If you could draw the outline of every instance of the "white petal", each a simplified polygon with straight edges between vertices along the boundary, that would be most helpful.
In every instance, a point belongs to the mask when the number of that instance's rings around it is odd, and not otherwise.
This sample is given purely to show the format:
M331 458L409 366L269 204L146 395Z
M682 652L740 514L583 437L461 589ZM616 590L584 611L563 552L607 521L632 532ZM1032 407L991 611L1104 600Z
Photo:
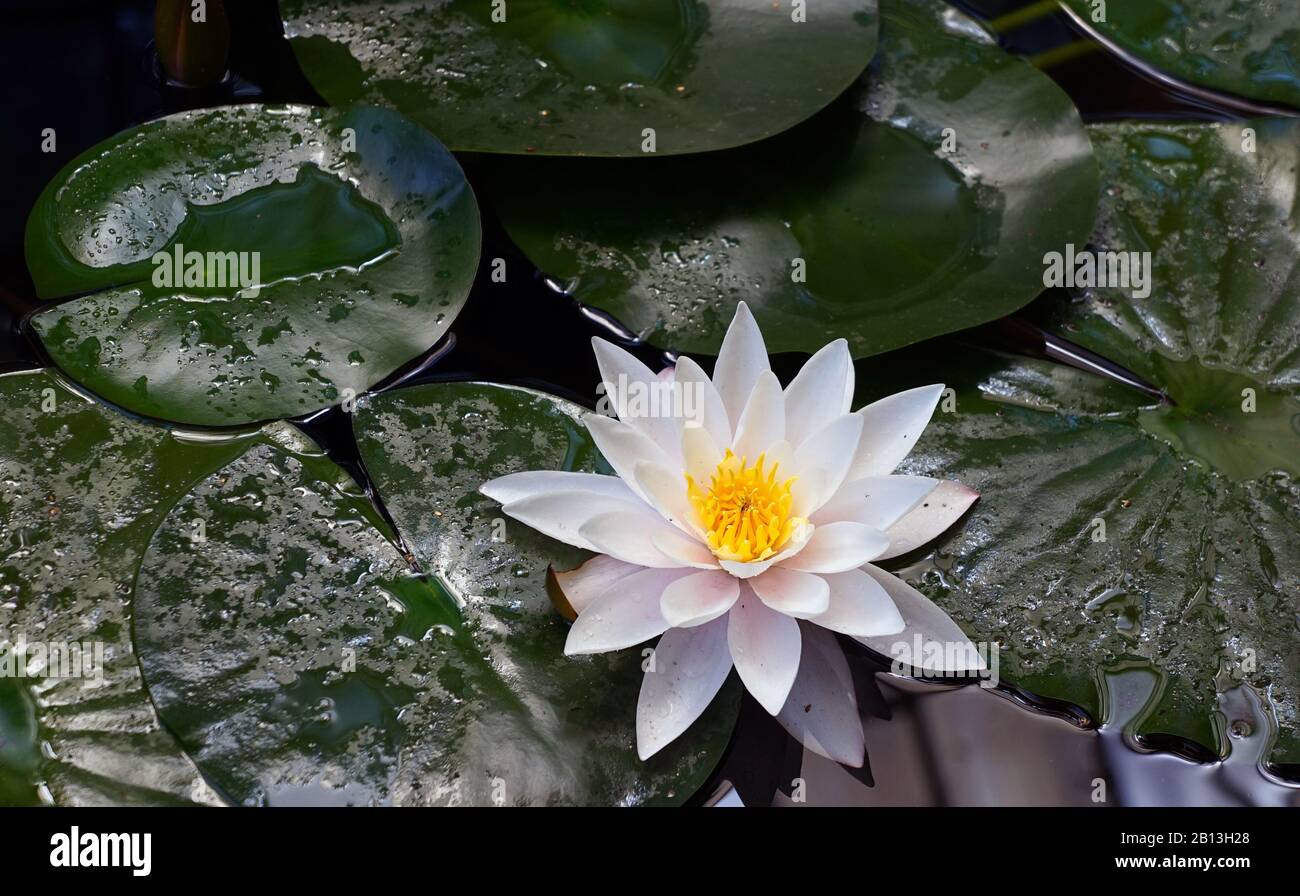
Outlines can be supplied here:
M729 613L728 638L732 659L747 689L770 714L776 715L784 704L798 670L801 644L801 637L797 620L767 607L748 587L742 587L740 598Z
M578 617L570 629L565 646L565 655L591 654L622 649L642 643L661 634L670 626L660 611L660 597L667 586L685 574L684 570L645 569L622 580L617 589L597 598Z
M768 357L761 333L746 304L741 302L723 340L714 370L713 381L726 409L733 434L751 393L761 374L769 370Z
M638 488L634 474L637 462L645 461L669 468L676 466L672 459L647 435L626 423L595 413L589 413L582 419L605 460L614 470L635 492Z
M905 623L889 594L872 576L860 569L853 569L840 573L826 574L824 578L829 587L828 610L809 620L817 625L844 634L863 637L883 636L902 632Z
M859 415L849 414L836 418L808 437L796 451L794 459L794 472L801 480L815 478L817 487L815 492L811 490L801 493L800 500L792 509L797 515L809 517L837 492L844 481L862 433L863 421ZM814 470L820 475L813 477Z
M823 613L828 609L830 590L826 581L814 574L777 567L747 581L750 586L764 604L777 611L798 618L810 618Z
M661 466L643 461L637 463L634 469L634 478L640 492L644 495L651 507L684 532L700 537L700 528L696 520L696 514L688 499L686 478L682 473L671 471Z
M800 623L803 639L799 671L786 702L777 718L789 734L811 751L846 766L861 767L865 754L864 736L849 666L834 635L808 623Z
M838 522L816 528L808 542L802 550L782 563L785 568L818 573L836 573L861 566L887 549L890 540L884 533L858 523Z
M719 562L703 541L698 541L675 529L656 531L651 538L651 542L659 552L679 566L689 566L701 569L719 569Z
M597 550L593 544L581 534L581 529L590 519L607 514L626 514L642 520L642 525L653 525L659 516L653 509L629 492L627 497L613 497L592 492L576 491L558 491L534 495L501 506L503 513L550 537L571 545L591 550Z
M918 591L896 576L867 564L862 570L885 589L905 621L905 628L899 634L874 637L857 637L858 641L887 657L896 657L899 644L905 648L915 667L927 673L973 673L985 668L985 661L957 624L941 609ZM926 651L925 644L937 644L941 649ZM915 646L918 636L922 644L919 657Z
M922 502L891 525L886 532L891 542L889 548L876 559L888 559L911 551L938 537L962 516L979 497L979 493L955 481L942 481Z
M619 477L580 472L538 470L511 474L491 480L480 486L478 491L502 504L506 504L536 495L560 491L588 491L615 497L627 497L635 500L635 495Z
M599 337L593 337L592 344L606 394L619 419L646 435L653 441L674 461L678 460L679 429L674 417L673 399L675 386L661 379L644 364L625 350Z
M689 428L683 431L682 450L684 471L703 489L707 489L712 477L724 456L723 446L730 443L717 443L705 428Z
M720 570L693 573L677 580L665 589L661 598L661 612L672 628L683 628L697 626L713 620L727 612L737 600L739 593L739 580Z
M654 649L652 662L645 674L638 701L636 726L638 755L644 761L683 733L705 710L725 681L733 665L727 641L727 617L700 626L666 631Z
M616 583L645 568L620 561L602 554L588 560L574 570L555 572L555 578L569 605L576 614L581 614L594 600L610 591Z
M718 445L730 445L732 438L731 427L726 409L715 386L698 364L688 357L683 356L678 360L675 380L684 415L681 419L682 429L703 427Z
M849 413L854 385L854 371L846 339L838 339L819 350L801 369L784 391L787 433L796 449L806 437L820 429L835 418Z
M745 458L751 464L774 443L785 439L784 403L779 381L773 373L767 371L761 375L753 390L736 427L732 450L738 457Z
M625 562L652 568L676 568L690 565L666 555L654 544L657 537L683 539L687 538L670 524L652 511L648 515L616 512L594 516L579 529L579 535L593 545L590 549L607 554Z
M810 517L817 525L839 521L858 522L884 531L928 497L941 482L936 479L918 476L891 475L868 477L843 484L831 499Z
M910 451L927 425L944 390L943 384L936 384L894 394L864 407L856 412L864 418L863 434L847 479L852 480L891 473Z

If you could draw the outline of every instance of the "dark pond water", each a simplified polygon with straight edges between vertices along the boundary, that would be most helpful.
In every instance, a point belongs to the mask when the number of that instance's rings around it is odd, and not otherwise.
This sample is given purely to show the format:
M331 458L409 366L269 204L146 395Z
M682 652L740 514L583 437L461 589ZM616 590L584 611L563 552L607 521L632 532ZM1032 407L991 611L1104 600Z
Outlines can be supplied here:
M1138 737L1131 734L1161 684L1153 670L1136 667L1110 669L1100 677L1106 717L1094 720L1077 707L1044 701L1006 685L997 689L917 682L891 676L880 659L859 648L851 656L865 721L869 767L852 772L803 751L750 699L728 754L697 802L738 798L747 804L868 805L1300 805L1300 768L1265 768L1273 726L1258 695L1243 689L1223 694L1224 736L1217 752L1184 740ZM283 41L274 2L226 0L236 39L230 60L234 79L202 95L161 85L152 52L152 1L76 2L19 0L8 5L6 29L0 36L0 65L8 65L0 170L16 173L0 196L0 371L41 366L45 361L22 321L37 305L22 255L22 228L37 194L67 159L121 129L180 109L240 101L319 102ZM485 206L483 263L469 301L444 340L384 385L451 379L480 379L532 386L591 406L598 373L588 345L591 335L625 337L618 324L577 305L529 264ZM1132 117L1222 120L1238 117L1232 106L1169 90L1103 53L1076 46L1079 38L1062 18L1046 16L1005 35L1006 48L1028 56L1057 55L1046 70L1070 93L1087 121ZM367 487L348 420L340 411L327 411L299 424ZM1029 350L1039 347L1013 327L958 335L953 339L1006 342ZM989 20L1026 5L1020 0L984 0L959 4ZM41 154L38 135L46 126L57 129L60 153ZM630 345L649 365L661 366L666 355L655 347ZM773 360L777 373L787 380L803 359L791 356ZM493 283L488 270L494 258L506 259L507 282ZM473 156L461 158L472 183L480 176Z

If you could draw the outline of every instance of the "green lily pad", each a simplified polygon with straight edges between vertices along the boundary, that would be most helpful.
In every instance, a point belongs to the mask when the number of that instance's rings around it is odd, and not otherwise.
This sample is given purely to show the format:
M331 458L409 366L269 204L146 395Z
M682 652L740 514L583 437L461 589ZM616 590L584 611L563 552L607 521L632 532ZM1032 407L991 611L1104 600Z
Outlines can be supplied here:
M749 302L771 350L811 352L843 336L859 358L997 318L1020 308L1041 291L1043 252L1067 241L1085 241L1096 217L1097 173L1086 133L1068 97L1045 76L1004 52L972 21L934 0L884 0L880 54L858 86L813 120L762 144L700 158L652 162L498 159L491 164L493 199L510 234L539 267L566 283L579 301L608 311L643 339L682 351L715 354L738 301Z
M432 135L390 111L366 107L346 110L242 106L181 113L122 133L74 159L44 190L27 222L27 261L41 298L68 298L31 320L52 359L77 382L131 412L183 424L227 426L303 414L355 397L433 345L445 332L468 294L479 258L478 208L457 162Z
M654 130L654 153L669 155L734 147L776 134L804 120L840 94L865 68L876 50L876 0L829 0L749 3L736 0L432 0L403 4L399 12L380 0L286 0L280 4L286 31L301 67L319 93L335 106L360 100L392 106L438 133L453 149L484 152L611 156L643 156L647 129Z
M980 491L982 497L961 532L905 570L975 638L1002 644L1002 675L1043 695L1071 700L1099 715L1098 671L1137 659L1166 672L1167 686L1140 730L1183 736L1220 750L1230 721L1216 714L1216 694L1244 681L1272 701L1280 731L1271 755L1276 762L1300 762L1300 485L1300 304L1296 303L1300 224L1293 202L1300 158L1300 125L1289 121L1230 125L1105 125L1091 129L1106 187L1095 244L1100 250L1152 252L1151 288L1085 288L1077 301L1038 309L1046 323L1163 387L1177 404L1162 406L1116 384L1065 367L982 356L895 360L878 384L944 379L955 388L955 411L937 414L906 468L955 477ZM1253 128L1255 152L1242 152L1244 127Z
M1096 0L1064 0L1087 24L1126 51L1164 73L1189 83L1256 100L1276 102L1300 108L1300 21L1286 0L1196 0L1195 4L1179 0L1112 1L1104 6L1104 21L1095 19Z
M728 743L739 711L740 688L731 680L698 722L676 742L643 763L635 753L635 705L643 677L639 650L570 658L562 653L568 628L550 604L545 585L546 567L572 568L591 555L503 518L496 503L476 492L482 482L512 472L544 468L609 472L579 418L585 411L574 404L523 389L481 384L435 384L380 394L359 407L354 426L362 456L406 544L429 570L442 576L462 604L468 625L495 668L511 670L506 680L524 704L554 708L530 719L535 730L495 730L495 750L508 756L536 754L538 738L548 744L546 761L534 760L526 788L550 802L680 803L703 785ZM469 743L463 749L489 750Z
M633 720L640 677L640 655L585 661L564 658L565 624L551 609L544 583L548 562L577 561L577 553L540 536L511 530L508 542L494 543L490 503L474 491L507 457L531 465L590 464L595 454L568 411L551 399L501 387L436 386L379 396L358 421L365 457L382 494L395 497L394 515L429 576L416 572L384 523L341 470L322 457L261 443L193 489L163 520L141 564L136 593L136 643L145 680L159 713L210 782L229 801L245 804L617 804L682 801L698 788L728 743L739 695L734 693L678 752L642 766L635 754ZM202 521L203 543L194 543L195 521ZM509 417L508 434L490 415ZM429 467L401 466L415 455Z
M57 377L41 371L0 375L0 671L0 804L49 802L72 805L151 805L214 801L195 768L160 725L141 682L130 638L130 596L137 564L161 515L193 482L241 451L240 439L197 442L123 417L67 389ZM26 644L26 658L19 669L16 646Z

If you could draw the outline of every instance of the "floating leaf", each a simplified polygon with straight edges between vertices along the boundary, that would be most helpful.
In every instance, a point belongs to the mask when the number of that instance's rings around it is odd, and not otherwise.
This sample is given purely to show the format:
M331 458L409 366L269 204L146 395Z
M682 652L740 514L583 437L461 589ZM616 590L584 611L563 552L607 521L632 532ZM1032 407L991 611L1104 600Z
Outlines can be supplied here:
M455 159L430 134L394 113L374 108L324 110L299 107L238 106L178 114L120 134L73 160L44 190L27 224L27 259L40 296L50 299L82 294L33 317L33 324L54 361L75 380L114 403L143 415L187 424L232 425L302 414L354 397L429 348L445 332L469 291L478 260L479 227L476 203Z
M142 685L131 644L129 602L137 564L162 513L195 481L239 451L239 440L196 442L184 440L158 427L136 423L74 393L47 372L0 375L0 668L17 661L16 646L27 644L27 660L0 678L0 802L7 804L50 801L61 804L168 804L212 801L197 772L158 721Z
M643 675L640 650L581 657L563 656L567 629L548 599L545 578L548 562L562 569L572 568L588 555L503 518L496 503L476 492L482 482L511 472L540 469L608 471L579 419L584 411L576 405L522 389L476 384L438 384L380 394L359 411L355 425L361 453L404 539L418 558L446 580L463 605L468 623L496 668L510 670L506 680L523 704L554 707L554 711L533 720L547 746L547 762L534 762L530 786L537 794L562 793L566 802L681 802L703 784L728 742L738 713L740 689L731 681L693 728L673 744L644 763L635 756L635 706ZM461 748L521 756L538 751L522 733L503 730L495 747L469 742Z
M551 610L544 583L548 561L576 562L579 553L520 528L496 543L495 506L474 490L506 463L590 465L596 456L569 409L552 399L502 387L440 385L380 395L360 414L358 430L365 459L412 548L434 578L414 573L363 495L326 459L260 444L194 489L163 521L141 566L136 596L136 641L146 682L160 713L213 785L231 801L247 804L616 804L682 801L701 785L729 739L739 698L732 690L690 742L645 765L635 755L633 721L641 655L572 660L562 655L567 625ZM194 520L202 520L206 542L192 543Z
M738 300L747 301L761 324L770 350L813 352L832 339L845 336L857 358L998 318L1026 304L1041 291L1043 252L1070 240L1083 242L1093 225L1097 194L1096 168L1085 131L1068 97L1045 76L999 49L972 21L934 0L889 0L882 4L881 52L857 88L811 121L764 144L701 158L644 162L500 158L492 164L494 199L510 234L540 268L566 282L578 300L609 312L640 336L660 345L688 352L716 353Z
M1300 25L1288 0L1198 0L1193 5L1181 0L1142 0L1138 2L1115 2L1099 7L1096 0L1064 0L1086 24L1154 68L1183 81L1243 97L1300 107Z
M1082 299L1045 316L1069 336L1163 386L1176 404L1155 407L1141 394L1067 368L983 357L893 359L872 389L886 391L890 376L909 382L946 378L955 389L955 413L939 413L906 465L909 472L953 475L982 494L966 525L950 542L906 570L975 638L1002 644L1001 675L1047 696L1073 700L1098 715L1097 671L1136 658L1162 670L1168 683L1142 730L1186 736L1212 748L1221 741L1215 694L1244 681L1273 701L1281 731L1272 757L1277 761L1300 762L1300 489L1294 480L1300 460L1300 306L1296 303L1300 224L1293 202L1300 158L1300 124L1254 121L1255 152L1242 152L1242 125L1106 125L1091 130L1107 187L1095 244L1104 251L1153 253L1151 287L1085 288Z
M838 96L864 70L876 49L876 0L825 0L763 3L731 0L586 0L578 4L545 0L428 0L393 6L378 0L285 0L280 4L288 37L304 72L320 94L335 106L360 100L390 105L432 129L455 150L572 155L640 156L646 153L647 129L653 130L654 152L662 156L738 146L778 133L802 121Z

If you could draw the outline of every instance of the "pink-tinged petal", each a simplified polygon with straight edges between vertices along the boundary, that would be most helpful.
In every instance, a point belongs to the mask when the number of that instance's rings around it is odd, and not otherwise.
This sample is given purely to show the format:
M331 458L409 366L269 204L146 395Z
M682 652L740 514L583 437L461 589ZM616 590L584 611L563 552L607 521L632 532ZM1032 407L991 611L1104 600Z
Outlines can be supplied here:
M573 570L554 573L556 581L569 605L576 614L581 614L594 600L610 591L616 583L644 569L639 566L623 562L604 554L592 558Z
M821 627L852 636L871 637L897 634L904 629L904 620L885 588L861 568L823 576L829 588L828 609L819 615L810 618L811 622Z
M762 374L750 395L750 399L745 408L735 429L732 451L752 465L774 443L785 440L784 404L779 381L773 373L769 371Z
M847 478L851 480L891 473L913 448L928 423L945 388L942 383L909 390L889 396L862 408L856 412L864 418L863 434Z
M713 475L724 456L723 446L729 443L717 443L705 428L689 428L683 431L682 450L684 471L703 489L707 489Z
M728 615L728 639L732 660L747 689L770 714L776 715L784 704L798 670L801 645L801 637L797 620L767 607L749 587L742 587L740 597Z
M925 673L949 674L975 673L985 668L985 661L957 624L941 609L921 593L896 576L867 564L861 570L884 588L902 616L906 627L897 634L874 637L857 637L858 641L887 657L898 658L897 647L902 646L913 661L913 666ZM942 649L931 652L924 649L927 644L938 644ZM918 657L918 639L921 646Z
M730 445L732 438L731 427L726 409L714 384L694 360L683 356L677 363L676 381L684 415L680 421L682 430L693 428L704 428L718 445Z
M850 670L839 643L833 634L806 622L800 624L803 640L799 670L789 695L777 718L790 735L811 751L846 766L860 768L865 758L864 736Z
M796 448L811 434L816 432L836 418L849 413L854 386L854 373L847 340L838 339L819 350L801 369L784 391L787 434Z
M849 414L834 419L807 438L795 452L793 473L801 478L798 482L816 480L817 489L801 493L793 509L796 514L807 517L814 513L836 493L844 481L862 433L863 421L859 415Z
M741 302L723 340L714 370L713 381L725 407L733 434L759 377L770 369L764 341L756 323L746 304Z
M579 530L579 535L592 545L590 549L636 565L652 568L678 568L690 565L666 555L654 545L656 537L686 539L678 530L657 514L652 511L646 515L616 512L597 515L586 522Z
M732 575L742 579L749 579L759 575L799 553L810 540L815 528L809 524L795 530L786 546L779 552L766 560L743 563L734 561L718 561L721 567Z
M815 574L800 572L780 567L776 567L748 580L749 585L764 604L770 608L786 615L798 618L811 618L823 613L829 608L830 589L826 581Z
M813 522L820 524L842 521L857 522L884 531L928 497L940 485L940 480L918 476L891 476L865 477L844 483L830 500L811 516Z
M684 532L696 537L702 537L695 512L688 499L686 481L683 474L643 461L635 466L634 477L640 493L644 495L652 508Z
M579 655L619 650L642 643L663 633L669 626L660 609L660 598L665 588L687 572L683 570L645 569L622 580L617 589L598 597L580 614L570 629L565 646L565 655Z
M592 492L576 491L560 491L536 495L502 505L502 513L550 537L571 545L591 550L597 550L593 544L581 534L582 527L592 519L607 514L624 514L642 520L642 525L653 525L661 518L654 510L642 501L629 493L629 497L613 497Z
M606 461L614 470L633 490L637 490L634 474L636 464L643 461L672 469L676 465L670 458L649 436L626 423L595 413L589 413L583 419L590 435Z
M719 569L719 561L702 541L698 541L675 529L670 529L665 531L657 531L651 537L651 542L659 552L679 566L688 566L700 569Z
M678 461L679 439L677 422L673 419L674 383L663 381L645 365L625 350L599 337L593 337L592 344L607 397L620 420L646 435L674 462Z
M644 677L638 701L636 726L638 755L644 761L681 735L705 710L725 681L733 665L727 641L727 618L723 617L708 623L690 628L675 628L667 630L656 646Z
M738 599L740 581L720 570L693 573L675 581L664 590L661 599L661 612L672 628L686 628L700 625L711 621L726 613Z
M806 545L797 554L782 562L782 567L814 573L837 573L858 567L880 555L889 545L889 539L883 532L858 523L838 522L816 528Z
M537 495L561 491L570 492L574 491L591 492L612 497L620 497L635 501L639 500L624 481L618 477L588 473L546 470L513 473L486 482L478 488L481 493L502 504L506 504Z
M907 553L935 539L953 525L973 504L979 497L979 493L956 481L941 481L933 491L920 503L887 528L886 533L890 540L890 547L876 559L887 559Z

